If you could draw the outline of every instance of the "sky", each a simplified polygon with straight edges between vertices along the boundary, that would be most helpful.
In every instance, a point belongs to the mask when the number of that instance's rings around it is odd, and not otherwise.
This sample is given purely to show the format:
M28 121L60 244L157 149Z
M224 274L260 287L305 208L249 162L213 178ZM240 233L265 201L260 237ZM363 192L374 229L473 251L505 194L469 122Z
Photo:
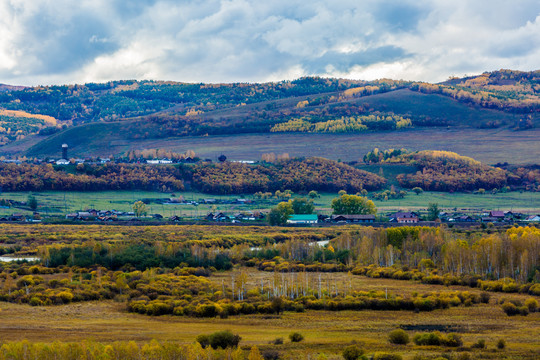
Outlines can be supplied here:
M0 83L16 85L44 85L101 82L123 79L145 79L190 82L259 82L289 80L305 76L318 76L370 80L384 78L438 82L453 76L471 75L504 68L527 71L540 69L540 1L536 0L325 0L193 0L0 0Z

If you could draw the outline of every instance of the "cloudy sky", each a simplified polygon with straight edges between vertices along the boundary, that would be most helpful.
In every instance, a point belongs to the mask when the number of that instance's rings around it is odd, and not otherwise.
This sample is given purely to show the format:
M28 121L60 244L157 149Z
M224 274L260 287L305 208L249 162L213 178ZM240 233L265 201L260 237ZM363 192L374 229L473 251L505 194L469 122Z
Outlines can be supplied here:
M474 74L503 68L533 70L540 68L540 0L326 0L192 0L0 0L0 83L26 85L100 82L117 79L149 79L194 82L258 82L298 78L307 75L317 75L371 80L384 77L435 82L444 80L452 75Z

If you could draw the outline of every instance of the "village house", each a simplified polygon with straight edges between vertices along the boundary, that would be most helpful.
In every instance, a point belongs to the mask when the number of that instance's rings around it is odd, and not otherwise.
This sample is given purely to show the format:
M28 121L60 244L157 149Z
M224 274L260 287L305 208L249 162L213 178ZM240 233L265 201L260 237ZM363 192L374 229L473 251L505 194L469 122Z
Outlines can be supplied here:
M173 162L172 160L168 159L150 159L152 160L147 160L147 163L150 164L172 164Z
M230 219L230 217L221 212L216 214L210 213L206 216L206 219L210 221L229 221Z
M481 218L482 222L503 222L505 219L505 215L503 211L491 211L487 214L488 215Z
M418 223L419 219L417 214L413 212L398 212L390 216L390 222L407 223Z
M108 222L117 221L118 220L116 216L101 216L97 218L100 221L104 222Z
M237 213L233 215L236 220L243 220L252 221L256 220L253 214L251 213Z
M291 215L291 216L287 221L288 224L315 224L318 222L318 218L316 214L306 214L298 215L294 214L296 215Z
M70 164L70 161L65 159L60 159L55 162L56 165L65 166Z
M455 218L455 221L458 222L474 222L475 220L470 216L466 215L462 215Z
M331 221L335 222L339 222L344 221L350 223L371 223L375 222L375 215L369 214L371 215L364 215L355 214L351 215L332 215L331 217Z
M26 217L22 214L18 213L14 213L7 219L10 221L25 221L26 219Z
M505 218L505 213L502 211L490 211L489 213L489 217L490 217L502 220Z

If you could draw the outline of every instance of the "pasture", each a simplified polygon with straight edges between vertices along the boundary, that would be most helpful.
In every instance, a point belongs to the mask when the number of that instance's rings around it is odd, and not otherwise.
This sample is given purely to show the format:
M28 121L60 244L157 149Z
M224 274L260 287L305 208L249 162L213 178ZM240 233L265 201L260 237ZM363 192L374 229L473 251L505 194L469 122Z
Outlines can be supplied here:
M147 214L159 213L168 218L174 215L191 218L205 217L208 212L222 211L231 214L239 212L260 210L267 211L278 203L279 199L259 200L254 198L252 194L240 195L214 195L195 192L175 192L174 197L182 196L187 201L198 201L202 199L234 200L240 198L252 200L252 204L200 204L196 206L189 204L167 204L159 203L173 197L173 193L168 193L144 191L104 191L98 192L47 191L31 193L38 200L38 211L44 216L50 215L57 216L88 209L132 211L132 204L140 199L147 202ZM540 193L520 192L475 194L461 193L425 192L418 195L410 191L403 199L390 199L386 201L374 200L380 214L400 210L425 210L430 203L437 203L441 209L450 211L475 212L494 210L510 210L533 214L540 212ZM320 193L321 197L314 200L316 213L331 214L331 200L339 195L335 193ZM0 194L0 198L25 202L30 193L26 192L5 192ZM17 208L0 208L0 217L16 212L30 215L30 211Z
M223 136L191 137L130 142L117 142L101 149L108 149L109 153L121 153L131 148L162 148L180 152L193 149L199 157L215 160L222 153L232 160L260 160L262 154L273 152L277 154L288 153L291 157L316 156L345 161L358 161L368 152L376 147L380 149L403 148L413 151L430 149L451 151L474 158L484 163L491 164L506 162L514 164L536 164L540 155L540 128L523 132L517 132L506 129L453 129L449 130L433 129L411 129L402 131L350 134L313 134L291 133L247 134ZM90 152L98 149L89 148Z

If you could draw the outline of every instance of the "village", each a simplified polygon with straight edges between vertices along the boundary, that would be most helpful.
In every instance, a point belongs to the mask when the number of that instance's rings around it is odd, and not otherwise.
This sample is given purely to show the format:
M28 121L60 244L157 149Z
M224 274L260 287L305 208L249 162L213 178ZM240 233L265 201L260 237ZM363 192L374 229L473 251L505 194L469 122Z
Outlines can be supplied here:
M269 207L282 200L277 191L275 196L271 199L259 192L251 196L245 195L241 198L213 198L185 199L181 194L179 197L173 196L167 199L144 199L145 205L153 202L157 204L189 206L196 208L200 205L205 205L203 210L181 212L168 215L155 211L151 213L111 209L84 208L84 210L50 214L33 210L31 214L26 211L33 209L22 201L10 201L0 206L7 209L11 207L26 210L24 213L15 213L0 216L0 222L80 222L91 223L108 222L157 224L170 222L175 223L190 223L194 222L244 224L266 224ZM381 209L376 214L337 214L319 205L318 210L308 214L290 214L284 224L292 226L318 225L369 224L375 226L395 226L417 224L428 226L437 226L444 223L461 226L486 225L528 224L540 222L540 215L523 213L510 210L494 210L478 208L448 209L438 209L436 214L429 214L425 211L408 208ZM186 164L195 164L202 160L190 151L178 158L149 158L130 156L120 157L72 158L68 156L68 144L64 143L61 147L61 157L57 159L50 158L40 159L34 158L0 159L0 162L17 164L26 163L38 164L45 163L63 168L67 166L80 164L145 163L153 165ZM216 160L220 162L227 162L227 157L222 154ZM239 160L232 161L252 164L256 161ZM374 193L371 198L380 200L380 194ZM400 190L401 198L408 192ZM293 193L286 189L289 196ZM204 162L213 162L210 158Z
M401 211L388 213L372 214L292 214L287 220L286 224L291 226L320 225L368 224L374 226L391 226L412 225L437 226L444 223L451 225L470 226L477 224L496 226L515 224L523 225L536 223L540 223L540 215L530 215L516 212L495 210L471 215L458 212L453 213L441 211L436 220L428 220L426 214L418 211ZM132 211L86 209L86 210L66 214L63 220L68 222L91 223L107 222L134 223L143 222L147 224L200 222L207 223L254 224L261 225L266 224L268 211L262 210L229 212L223 211L209 212L205 215L194 217L175 215L166 217L159 213L139 215ZM57 222L62 219L57 217L44 217L38 212L34 212L31 216L18 213L0 217L0 222L26 222L35 223L49 220ZM252 200L236 199L235 203L250 203ZM186 201L186 204L198 206L198 202Z

